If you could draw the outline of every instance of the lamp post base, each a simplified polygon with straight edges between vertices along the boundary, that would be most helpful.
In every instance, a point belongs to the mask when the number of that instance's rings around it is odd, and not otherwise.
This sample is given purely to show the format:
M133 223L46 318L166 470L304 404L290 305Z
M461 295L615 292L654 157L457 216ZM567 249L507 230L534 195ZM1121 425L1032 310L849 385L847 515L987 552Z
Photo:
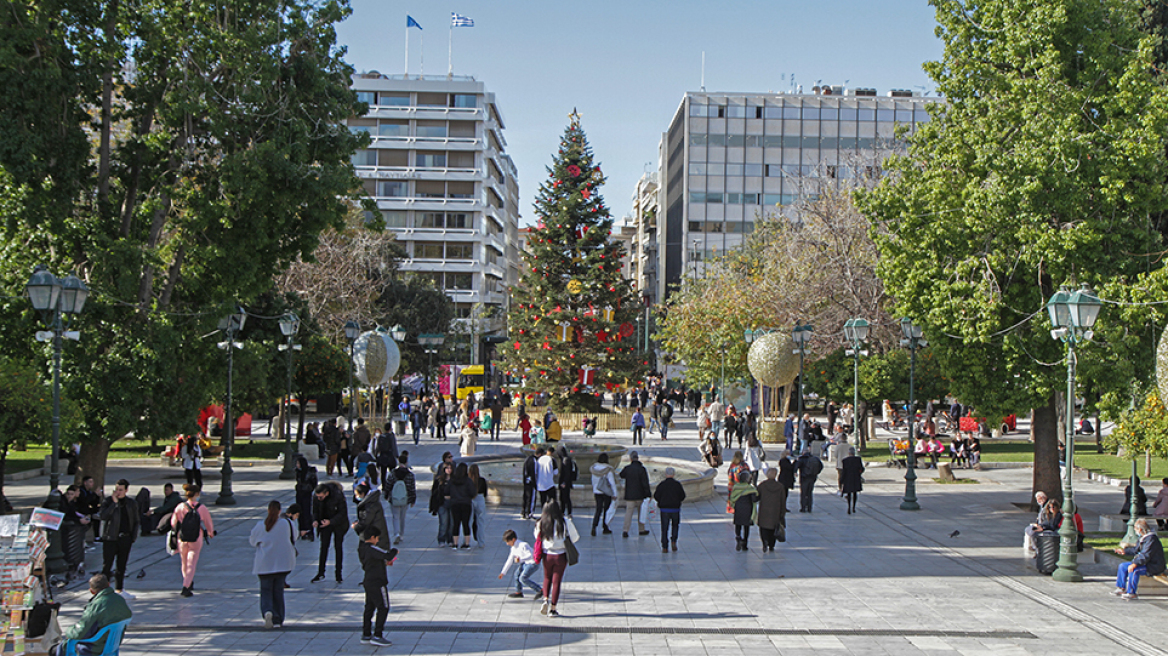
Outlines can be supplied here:
M291 446L285 451L283 467L278 478L281 480L290 480L295 479L295 459L297 454L291 450Z
M46 572L51 575L64 573L68 569L63 550L60 530L55 531L47 531L49 543L45 563ZM61 506L61 494L59 490L52 490L44 503L44 507L50 510L59 511Z
M1061 582L1082 582L1085 578L1075 569L1064 569L1060 567L1052 573L1052 579Z
M222 480L221 489L215 503L218 506L227 506L236 505L237 503L233 493L232 482L232 476L233 470L230 463L229 456L225 455L225 461L221 471L222 475Z

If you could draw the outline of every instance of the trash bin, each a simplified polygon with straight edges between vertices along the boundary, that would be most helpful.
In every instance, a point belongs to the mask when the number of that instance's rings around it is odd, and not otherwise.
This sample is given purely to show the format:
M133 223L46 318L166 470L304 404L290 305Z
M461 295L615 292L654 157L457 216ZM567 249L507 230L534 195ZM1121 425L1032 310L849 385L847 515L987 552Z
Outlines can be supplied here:
M1060 537L1056 531L1047 530L1035 533L1034 540L1036 555L1035 565L1037 570L1042 574L1049 575L1055 571L1059 555Z

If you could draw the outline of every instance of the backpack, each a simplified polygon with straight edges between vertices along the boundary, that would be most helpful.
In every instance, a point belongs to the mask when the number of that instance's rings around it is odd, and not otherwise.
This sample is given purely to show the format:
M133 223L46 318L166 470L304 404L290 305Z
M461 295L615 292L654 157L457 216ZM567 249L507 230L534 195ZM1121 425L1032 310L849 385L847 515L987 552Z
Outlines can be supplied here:
M394 483L391 489L390 496L390 506L400 507L408 505L408 487L403 479L398 478Z
M198 512L188 503L186 503L188 511L184 516L178 528L179 540L188 543L197 542L201 536L201 519Z

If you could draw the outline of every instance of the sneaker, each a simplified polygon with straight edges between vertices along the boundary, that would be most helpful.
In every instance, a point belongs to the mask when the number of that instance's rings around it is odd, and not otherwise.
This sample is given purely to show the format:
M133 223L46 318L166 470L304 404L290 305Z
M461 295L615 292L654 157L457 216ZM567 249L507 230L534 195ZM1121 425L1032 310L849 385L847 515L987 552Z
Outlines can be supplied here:
M535 601L541 601L545 598L544 597L542 590L536 594L534 598Z
M325 578L323 573L321 573L312 578L310 582L312 583L316 583L324 580L324 578Z
M1123 588L1116 587L1110 594L1117 597L1122 596L1125 592Z
M643 530L639 532L639 535L642 536L649 535L651 531L647 530Z
M560 615L557 610L553 609L552 609L548 611L548 616L553 617L559 617Z
M392 646L393 643L387 639L381 636L376 636L372 638L370 644L378 647L385 647Z
M342 576L338 574L336 577L336 581L338 584L343 583L343 578Z
M461 549L468 550L472 547L471 546L469 543L465 543L467 544L462 544L460 547Z
M370 636L363 635L360 640L361 644L371 644L371 643L374 637Z
M264 623L265 629L272 629L274 625L274 620L273 613L270 611L264 613Z
M541 608L540 612L544 615L548 615L550 608L550 601L545 600Z
M512 592L507 595L508 598L522 598L525 596L520 592Z
M403 541L402 540L401 536L396 536L394 539L393 543L395 544L399 544Z
M1138 600L1139 596L1135 593L1125 593L1121 595L1123 599L1128 600Z

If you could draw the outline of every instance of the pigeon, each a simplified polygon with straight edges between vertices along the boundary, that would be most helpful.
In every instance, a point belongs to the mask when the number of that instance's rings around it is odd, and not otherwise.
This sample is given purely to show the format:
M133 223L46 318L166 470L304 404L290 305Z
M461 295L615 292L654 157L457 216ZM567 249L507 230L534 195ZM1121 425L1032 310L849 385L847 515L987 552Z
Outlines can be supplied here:
M960 531L958 530L954 530L949 536L950 538L954 538L960 535Z
M136 576L137 579L140 579L145 578L146 574L145 570L141 569Z

